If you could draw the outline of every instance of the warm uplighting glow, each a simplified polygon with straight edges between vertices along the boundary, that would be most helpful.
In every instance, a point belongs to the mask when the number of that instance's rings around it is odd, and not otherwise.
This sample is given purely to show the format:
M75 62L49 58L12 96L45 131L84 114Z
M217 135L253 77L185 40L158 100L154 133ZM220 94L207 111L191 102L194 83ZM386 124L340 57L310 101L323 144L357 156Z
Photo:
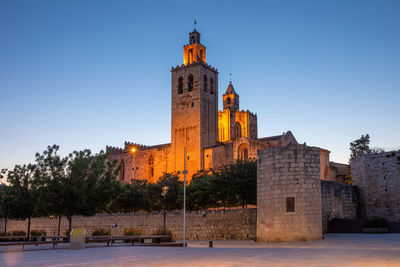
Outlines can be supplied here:
M131 153L136 153L137 152L137 148L136 147L132 147L131 149Z

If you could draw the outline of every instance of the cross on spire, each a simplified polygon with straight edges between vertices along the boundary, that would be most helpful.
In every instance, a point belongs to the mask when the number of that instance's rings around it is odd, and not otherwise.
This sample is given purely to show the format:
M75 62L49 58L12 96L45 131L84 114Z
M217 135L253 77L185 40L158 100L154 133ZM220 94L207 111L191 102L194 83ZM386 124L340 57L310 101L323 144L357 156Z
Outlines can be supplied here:
M194 23L193 21L194 26L194 30L196 30L197 19L194 19Z
M232 73L230 73L230 83L232 83Z

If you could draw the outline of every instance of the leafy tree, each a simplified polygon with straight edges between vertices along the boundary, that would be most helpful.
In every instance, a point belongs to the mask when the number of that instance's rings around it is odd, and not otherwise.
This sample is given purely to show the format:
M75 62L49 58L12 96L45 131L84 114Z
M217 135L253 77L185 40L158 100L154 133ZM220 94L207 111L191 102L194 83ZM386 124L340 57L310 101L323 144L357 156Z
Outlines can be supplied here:
M19 219L28 219L27 232L27 239L29 240L31 217L35 215L35 208L36 192L31 188L30 184L32 180L34 167L33 165L15 165L14 170L6 170L4 169L1 171L0 178L6 177L7 185L2 187L2 207L1 209L4 216L8 218Z
M7 226L7 217L5 213L4 204L4 189L5 185L4 184L0 184L0 218L3 218L4 222L4 234L6 234Z
M230 195L236 197L228 205L241 205L243 208L249 204L256 204L257 184L257 168L256 161L238 161L224 167L219 173L220 177L229 183L230 185L229 187L231 192Z
M350 143L350 152L351 150L350 160L352 160L356 158L357 157L369 154L371 151L369 147L370 139L370 138L369 134L364 135L366 136L363 135L358 139Z
M116 198L112 202L111 206L108 211L129 212L141 210L149 210L150 206L150 201L147 192L144 188L137 184L123 184Z
M165 173L160 177L156 183L146 183L146 188L150 202L150 210L161 210L165 208L168 210L181 209L183 205L179 196L183 186L183 182L179 180L179 175L178 171L173 173ZM163 188L168 186L168 190L165 196L163 196ZM166 204L164 208L164 197Z
M72 216L77 215L89 216L107 210L112 200L116 195L120 184L115 179L120 169L116 166L117 162L108 160L108 155L101 151L98 155L92 155L91 150L75 151L67 157L61 158L57 153L60 146L54 145L49 147L41 154L36 154L36 162L37 168L35 174L35 179L34 184L37 188L40 195L41 202L39 206L42 213L66 216L69 222L69 230L71 230L72 220Z
M201 171L193 175L191 183L187 187L187 206L189 210L204 209L218 207L218 191L216 185L216 179L218 179L213 172L207 172Z

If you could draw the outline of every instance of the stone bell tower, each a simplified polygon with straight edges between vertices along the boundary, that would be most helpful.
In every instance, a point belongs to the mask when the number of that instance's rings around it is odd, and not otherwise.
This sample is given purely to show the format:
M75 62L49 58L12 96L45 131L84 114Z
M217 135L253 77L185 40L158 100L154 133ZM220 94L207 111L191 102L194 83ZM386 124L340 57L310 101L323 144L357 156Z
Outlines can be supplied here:
M187 162L188 178L199 170L204 169L204 148L216 145L218 138L218 70L206 64L206 47L200 43L200 33L195 30L189 34L189 44L184 46L184 51L183 64L172 68L171 73L172 78L171 85L171 156L174 170L183 170L184 147L186 146L187 154Z

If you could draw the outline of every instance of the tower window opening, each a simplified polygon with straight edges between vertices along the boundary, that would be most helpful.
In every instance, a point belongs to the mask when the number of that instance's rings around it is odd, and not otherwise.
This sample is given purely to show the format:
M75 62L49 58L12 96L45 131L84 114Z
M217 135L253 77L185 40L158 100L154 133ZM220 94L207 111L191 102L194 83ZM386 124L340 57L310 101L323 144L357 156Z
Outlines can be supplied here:
M183 92L183 77L179 77L178 82L178 94L182 94Z
M231 99L228 97L226 101L228 105L229 104L231 103Z
M188 90L189 92L193 90L193 76L191 73L188 78Z
M204 75L204 91L207 92L208 92L208 80L207 75Z
M190 49L189 52L189 64L192 64L193 62L193 49Z
M214 86L214 80L212 77L210 80L210 93L213 94L215 93Z

